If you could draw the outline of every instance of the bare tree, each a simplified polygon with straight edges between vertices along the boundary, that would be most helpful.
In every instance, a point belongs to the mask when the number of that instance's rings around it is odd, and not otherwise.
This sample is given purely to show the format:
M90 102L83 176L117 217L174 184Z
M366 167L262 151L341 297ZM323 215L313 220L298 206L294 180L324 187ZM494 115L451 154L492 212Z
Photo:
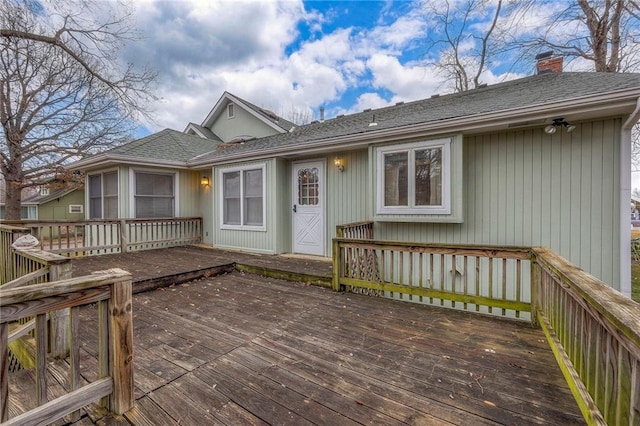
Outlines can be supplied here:
M38 185L57 176L61 166L69 161L94 153L130 139L136 115L147 112L144 107L151 95L151 88L155 75L147 70L135 71L131 65L120 64L117 55L124 44L137 38L130 26L128 9L121 3L84 1L70 6L58 1L18 0L4 0L0 8L0 120L3 132L0 138L0 171L6 183L6 219L20 219L21 193L24 188Z
M548 22L544 22L536 36L523 38L515 45L538 51L550 50L570 59L581 59L586 63L585 69L591 69L597 72L627 72L637 70L640 66L640 50L637 45L640 40L640 3L634 0L572 0L560 9L556 9L558 4L547 1L527 2L527 8L547 8L553 12Z
M494 56L495 49L502 44L497 40L498 33L496 31L500 17L504 14L503 1L479 0L451 1L447 0L430 0L425 3L425 14L431 22L427 43L429 51L435 51L439 52L438 56L432 58L431 65L440 71L451 83L455 91L465 91L471 88L476 88L482 83L481 78Z

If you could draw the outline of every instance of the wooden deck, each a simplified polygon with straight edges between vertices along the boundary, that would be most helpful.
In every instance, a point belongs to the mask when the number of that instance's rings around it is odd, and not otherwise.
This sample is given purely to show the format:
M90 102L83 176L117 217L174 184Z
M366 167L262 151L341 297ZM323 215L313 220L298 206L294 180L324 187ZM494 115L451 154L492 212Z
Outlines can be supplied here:
M78 424L194 425L281 424L584 424L582 417L541 331L522 323L348 293L337 293L325 288L235 271L134 295L135 387L137 406L120 419L107 417L94 407L87 408ZM95 308L82 310L82 367L86 366L85 380L95 380L96 347ZM146 252L156 260L145 262L129 254L125 257L136 266L121 263L113 266L131 269L139 283L156 266L169 264L158 253ZM64 363L56 360L50 364L51 379L61 383L50 392L65 388ZM28 390L15 394L18 384L13 380L11 404L17 408L30 406ZM185 249L193 263L204 268L216 266L202 261L190 249ZM298 268L307 260L294 259L289 266ZM269 264L285 262L271 257ZM105 261L108 256L87 259ZM267 262L259 255L254 262ZM311 265L302 268L309 273Z

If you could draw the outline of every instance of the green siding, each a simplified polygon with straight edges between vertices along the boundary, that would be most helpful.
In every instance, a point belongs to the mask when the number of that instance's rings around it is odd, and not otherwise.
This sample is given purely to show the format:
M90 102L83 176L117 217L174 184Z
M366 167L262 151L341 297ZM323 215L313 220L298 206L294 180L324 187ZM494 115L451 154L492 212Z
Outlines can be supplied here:
M85 214L84 213L69 213L69 205L85 205L85 198L83 190L76 190L59 198L49 201L38 206L38 220L42 221L55 220L84 220Z
M210 182L209 186L205 187L201 185L199 187L199 214L203 219L203 242L206 244L213 244L214 232L213 222L214 218L213 213L214 206L213 195L213 188L215 183L215 176L212 169L207 169L209 170L200 171L198 177L207 176Z
M289 162L278 158L275 162L275 185L273 185L274 190L270 191L270 195L278 198L271 198L275 213L274 218L274 223L275 227L274 232L276 240L275 243L275 249L276 253L290 252L292 245L292 208L293 204L292 197L291 174L291 167Z
M278 133L275 129L246 111L237 104L235 104L234 118L227 118L226 104L223 111L213 124L211 131L223 141L227 142L236 137L247 135L255 137L262 137L272 135Z
M280 226L285 226L282 222L290 222L290 219L280 220L277 213L282 211L278 205L282 199L286 200L285 188L281 188L276 185L278 173L276 173L276 163L275 158L263 161L236 163L214 168L214 179L219 181L213 185L213 197L214 203L213 214L214 218L213 227L214 236L213 243L216 247L225 248L240 249L265 253L277 253L278 230ZM266 231L221 229L220 200L221 183L218 178L220 169L240 167L253 164L258 165L266 164L266 195L265 199L266 207Z
M547 246L615 288L619 288L619 250L617 234L619 227L619 186L617 180L619 173L620 119L611 119L579 125L573 133L560 132L549 136L540 129L534 129L466 137L464 141L464 222L459 224L415 223L377 223L375 231L378 239L448 243Z

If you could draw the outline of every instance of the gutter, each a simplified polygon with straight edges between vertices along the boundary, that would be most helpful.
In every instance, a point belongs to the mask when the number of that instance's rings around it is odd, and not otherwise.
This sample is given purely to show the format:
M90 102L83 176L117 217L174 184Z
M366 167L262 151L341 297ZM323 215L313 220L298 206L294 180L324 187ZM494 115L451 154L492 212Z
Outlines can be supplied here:
M95 166L101 166L111 162L125 163L129 164L145 166L159 166L172 167L182 169L189 169L187 162L183 161L164 160L152 159L122 155L104 154L99 154L97 156L75 162L66 167L71 170L82 169Z
M253 151L245 151L225 156L221 156L193 162L187 161L187 167L208 166L238 160L253 160L285 154L290 155L292 151L304 150L307 154L338 147L342 149L356 148L389 141L391 137L398 140L430 135L458 133L470 130L474 131L491 128L499 124L506 128L510 124L516 124L527 119L550 119L559 115L576 114L581 114L611 109L612 103L618 108L636 105L637 98L640 94L637 88L632 91L626 89L623 91L611 92L607 94L576 98L569 101L565 101L500 111L491 113L460 117L373 131L364 131L360 133L336 137L329 139L317 139L303 142L284 145L274 148L265 148ZM314 149L304 149L310 146Z
M631 166L632 144L632 129L640 119L640 96L636 102L636 108L629 116L622 126L620 149L620 220L620 292L630 298L632 291L631 284L631 236L630 234L631 224L629 208L631 200Z

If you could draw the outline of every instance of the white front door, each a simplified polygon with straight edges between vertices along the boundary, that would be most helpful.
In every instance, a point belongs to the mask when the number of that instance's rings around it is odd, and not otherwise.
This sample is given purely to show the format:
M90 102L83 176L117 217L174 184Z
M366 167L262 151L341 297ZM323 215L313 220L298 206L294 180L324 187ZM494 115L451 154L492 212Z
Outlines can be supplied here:
M294 163L292 168L293 204L293 252L298 253L320 255L324 255L325 251L324 233L324 205L325 201L324 186L324 161L312 161L306 162Z

